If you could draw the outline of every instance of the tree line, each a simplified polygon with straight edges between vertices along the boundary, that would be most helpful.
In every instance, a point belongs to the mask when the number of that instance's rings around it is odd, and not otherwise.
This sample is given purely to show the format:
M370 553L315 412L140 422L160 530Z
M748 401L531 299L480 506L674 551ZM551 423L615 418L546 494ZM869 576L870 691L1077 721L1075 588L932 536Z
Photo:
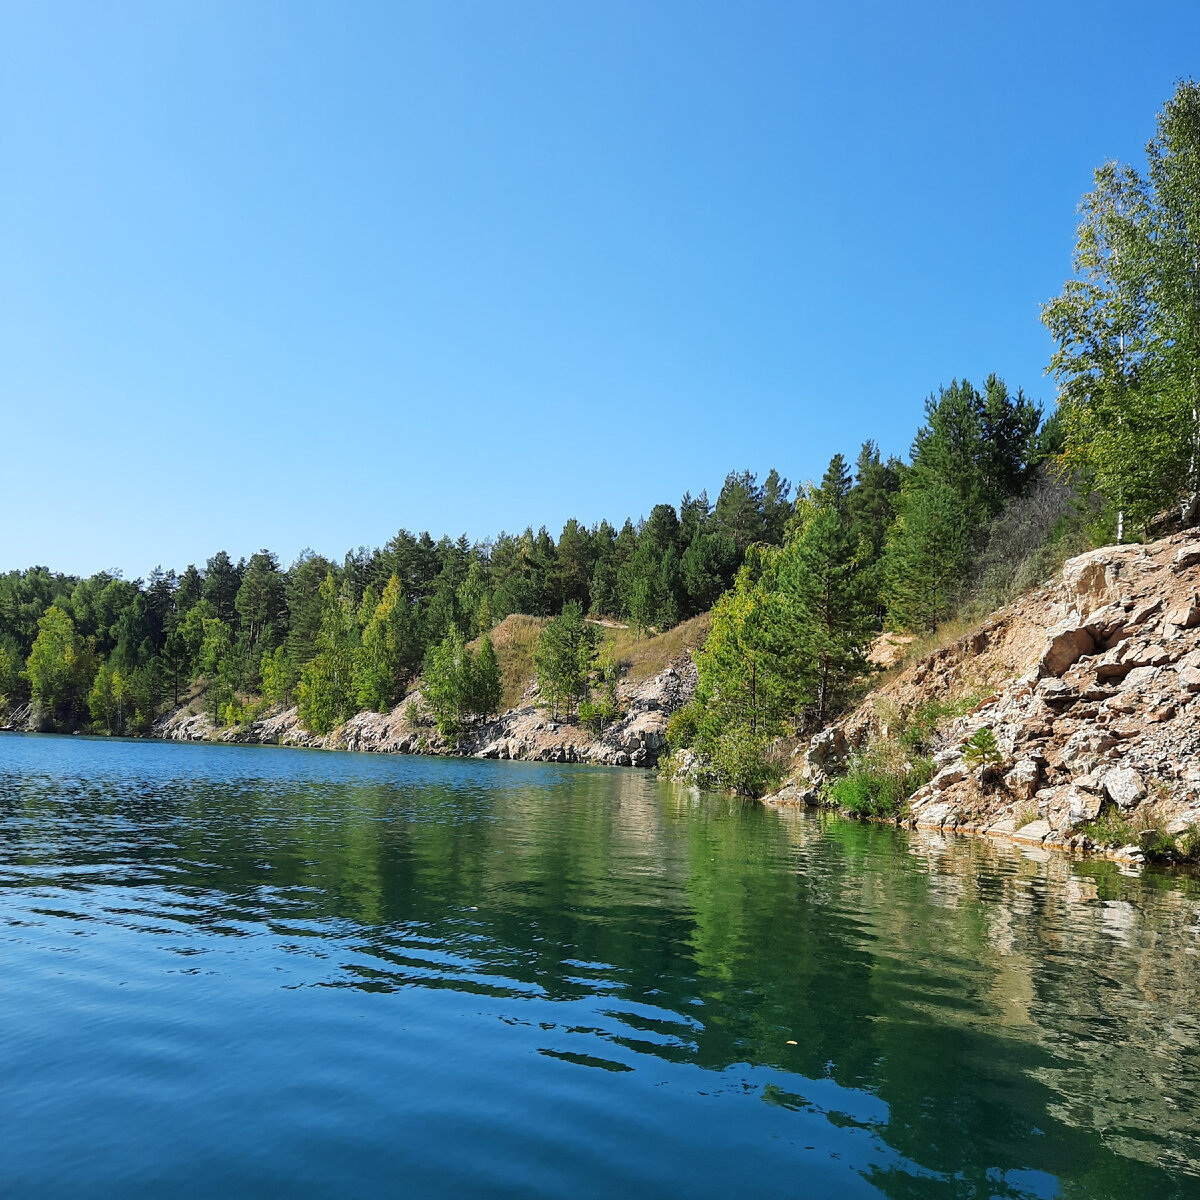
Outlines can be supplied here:
M297 703L306 726L321 733L363 709L385 710L395 704L419 676L458 661L457 723L488 710L495 687L487 661L468 687L462 663L480 652L464 649L510 612L551 617L574 605L583 613L627 621L642 631L666 628L708 609L733 580L749 545L780 543L793 507L790 483L773 469L762 482L750 471L731 472L713 505L705 493L654 506L646 518L616 526L604 520L590 527L569 519L556 540L545 527L476 542L402 530L383 547L349 551L340 563L306 550L286 569L269 549L236 561L224 550L180 573L158 567L143 581L104 571L83 579L37 567L0 575L0 702L9 712L32 700L36 725L49 729L91 728L112 733L144 733L158 714L200 685L213 717L228 724L250 718L263 706Z

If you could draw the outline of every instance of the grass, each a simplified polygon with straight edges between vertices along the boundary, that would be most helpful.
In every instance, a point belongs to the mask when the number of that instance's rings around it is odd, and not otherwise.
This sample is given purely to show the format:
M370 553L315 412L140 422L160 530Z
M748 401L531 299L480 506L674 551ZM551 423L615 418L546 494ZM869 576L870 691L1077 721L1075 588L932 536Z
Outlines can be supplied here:
M665 632L652 635L644 632L639 640L632 628L603 626L598 644L600 654L611 653L614 659L627 665L626 678L635 683L642 682L658 674L685 651L702 646L711 627L711 616L706 613L691 619ZM534 657L541 632L548 621L544 618L512 613L490 630L501 674L501 711L517 707L535 674ZM477 640L471 643L472 650L478 650Z
M639 640L633 628L605 627L600 647L601 653L610 652L616 661L630 664L625 677L633 682L642 682L660 673L685 651L697 649L703 645L711 628L711 615L706 613L684 622L665 632L651 635L644 632Z
M845 772L827 783L824 796L833 805L860 816L893 818L902 814L910 797L933 776L931 754L936 733L945 720L958 717L973 709L980 699L971 693L960 696L927 701L906 716L893 704L883 705L877 713L877 721L886 734L874 737L866 751L852 757Z
M496 652L501 678L501 710L507 710L518 706L527 687L534 676L534 656L542 628L546 625L546 619L517 614L506 616L490 632ZM478 648L477 642L472 644L473 650Z
M1163 831L1156 807L1150 803L1141 806L1131 818L1114 808L1107 808L1092 822L1087 825L1084 831L1092 842L1100 846L1111 846L1140 845L1150 857L1159 857L1176 851L1176 839ZM1188 843L1184 851L1184 857L1190 857L1200 845L1193 846L1191 842L1200 842L1200 838L1185 836L1183 840ZM1154 839L1144 844L1142 838L1145 833L1154 833Z

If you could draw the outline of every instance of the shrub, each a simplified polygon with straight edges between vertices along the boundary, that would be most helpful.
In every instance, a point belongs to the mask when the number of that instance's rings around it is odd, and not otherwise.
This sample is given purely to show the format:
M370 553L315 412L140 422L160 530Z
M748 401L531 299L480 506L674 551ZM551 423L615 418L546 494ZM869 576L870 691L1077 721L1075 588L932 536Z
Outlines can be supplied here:
M968 766L974 769L981 767L998 767L1003 760L993 731L986 727L980 727L965 744L963 757Z
M1131 818L1114 808L1107 808L1092 822L1085 827L1085 832L1092 842L1099 846L1109 846L1140 845L1150 857L1161 856L1176 852L1176 839L1162 831L1157 810L1154 805L1142 805ZM1153 833L1153 837L1143 841L1143 835Z
M825 788L825 797L831 804L861 817L895 817L901 814L910 796L932 776L932 762L925 756L908 757L900 743L889 741L874 746L865 753L852 758L845 774L828 782Z
M979 703L980 697L972 693L953 698L941 699L928 701L918 706L904 722L897 736L900 742L911 755L924 756L932 750L934 740L943 721L964 715Z
M1200 859L1200 825L1193 823L1179 836L1176 842L1176 848L1181 857L1190 860Z
M782 776L782 765L771 756L769 740L763 735L751 733L743 728L734 728L723 733L712 741L705 757L703 780L719 787L750 798L761 797L776 788Z
M619 714L615 693L606 690L595 697L583 700L578 706L578 714L582 723L595 733L603 734L604 730Z
M694 746L699 732L700 712L698 704L694 701L686 706L676 710L668 720L666 735L668 746L672 753Z

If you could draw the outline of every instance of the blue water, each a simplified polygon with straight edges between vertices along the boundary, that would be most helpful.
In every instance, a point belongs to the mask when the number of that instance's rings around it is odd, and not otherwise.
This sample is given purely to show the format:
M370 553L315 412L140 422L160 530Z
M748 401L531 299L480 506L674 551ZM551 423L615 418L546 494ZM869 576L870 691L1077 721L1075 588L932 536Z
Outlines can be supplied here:
M642 773L579 767L8 735L0 736L0 1195L7 1197L475 1196L1200 1197L1200 891L1194 879L1038 858L986 842L924 838L891 829L774 812L658 782Z

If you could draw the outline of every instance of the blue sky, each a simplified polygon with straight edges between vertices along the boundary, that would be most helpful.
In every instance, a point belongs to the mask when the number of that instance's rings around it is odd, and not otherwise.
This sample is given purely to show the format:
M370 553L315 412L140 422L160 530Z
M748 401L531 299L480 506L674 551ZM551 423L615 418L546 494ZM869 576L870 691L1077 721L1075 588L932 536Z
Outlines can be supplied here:
M1200 73L1200 4L940 4L470 3L6 2L0 9L0 440L6 516L0 524L0 570L36 562L79 573L118 566L128 574L271 546L288 562L305 545L338 557L351 545L383 543L399 526L477 537L540 523L637 516L687 490L716 492L730 468L818 478L831 454L874 436L886 452L906 453L927 393L956 376L980 380L993 369L1042 400L1053 396L1038 309L1068 275L1077 201L1106 156L1137 161L1177 76Z

